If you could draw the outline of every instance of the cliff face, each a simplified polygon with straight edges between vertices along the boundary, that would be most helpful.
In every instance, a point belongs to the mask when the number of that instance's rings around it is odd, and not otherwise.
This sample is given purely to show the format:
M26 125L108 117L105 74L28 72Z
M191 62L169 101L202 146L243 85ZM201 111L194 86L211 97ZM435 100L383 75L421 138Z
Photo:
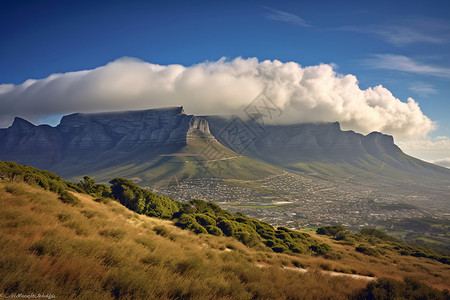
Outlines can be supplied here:
M331 123L309 124L277 125L270 125L260 126L250 121L234 122L233 125L240 134L236 137L239 141L233 140L227 135L222 133L224 128L231 124L232 120L219 117L206 117L210 125L212 134L222 143L226 145L232 144L236 144L240 141L252 139L253 141L241 153L268 161L284 163L282 162L313 160L322 160L370 154L370 155L379 156L383 154L395 155L402 152L394 143L392 136L374 132L366 136L352 131L342 131L338 122Z
M9 128L0 129L0 160L11 160L22 164L26 164L56 172L68 178L94 173L114 174L122 177L125 171L132 177L141 174L147 178L158 176L164 179L165 174L171 174L173 168L183 168L182 164L187 164L185 170L191 170L194 163L192 156L205 159L203 152L209 144L205 143L212 141L230 157L241 157L235 153L278 166L299 171L305 170L300 165L314 165L321 164L323 170L340 168L344 164L352 166L358 172L362 169L368 172L380 172L389 169L393 174L399 170L409 173L432 175L436 173L448 175L448 170L414 159L406 155L395 145L392 137L376 132L364 135L349 131L342 131L338 123L279 125L269 125L261 126L253 122L234 118L212 117L199 117L185 114L182 107L123 112L88 114L78 113L64 116L57 127L45 125L36 126L25 120L17 117ZM249 167L242 161L237 170L243 170ZM155 173L155 168L162 174ZM252 164L259 164L254 160Z
M231 122L233 120L219 117L199 117L185 114L182 107L122 112L87 114L77 113L64 116L58 126L52 127L45 125L35 126L29 122L18 117L8 129L0 129L0 159L9 160L44 168L62 161L95 161L101 158L118 159L132 152L148 153L163 147L182 147L199 137L214 141L216 139L224 145L241 154L259 158L271 162L281 164L286 162L304 160L320 160L368 153L375 156L386 154L393 155L401 151L393 142L393 137L374 132L366 136L350 131L341 131L339 123L304 124L269 126L262 127L248 121Z
M32 164L41 167L46 167L51 164L67 159L94 160L106 153L109 157L120 156L134 150L151 151L163 146L181 147L187 144L193 134L200 133L206 136L211 136L207 122L201 118L185 114L182 107L159 109L111 113L85 114L78 113L64 116L58 126L52 127L45 125L35 126L24 119L16 118L12 126L6 129L0 129L0 160L13 160L20 163Z

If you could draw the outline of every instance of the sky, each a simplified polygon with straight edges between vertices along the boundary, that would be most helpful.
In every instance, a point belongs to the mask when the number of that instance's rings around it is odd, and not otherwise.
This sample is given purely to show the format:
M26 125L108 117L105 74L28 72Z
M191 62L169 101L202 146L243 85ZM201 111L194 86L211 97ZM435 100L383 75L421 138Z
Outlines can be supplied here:
M239 113L262 92L283 112L275 123L339 121L344 129L364 133L379 131L393 135L397 144L407 153L426 160L450 167L450 1L181 1L46 1L0 0L0 129L10 126L15 116L26 118L36 124L46 123L56 125L62 115L75 112L90 112L175 106L184 106L187 113L202 114Z

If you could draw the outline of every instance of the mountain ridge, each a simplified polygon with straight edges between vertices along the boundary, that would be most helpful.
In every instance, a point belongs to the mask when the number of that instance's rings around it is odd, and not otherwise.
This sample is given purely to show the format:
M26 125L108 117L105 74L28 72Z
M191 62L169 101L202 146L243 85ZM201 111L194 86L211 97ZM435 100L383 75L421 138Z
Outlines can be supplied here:
M394 141L392 136L376 132L365 135L351 131L342 131L338 122L285 125L263 125L251 120L245 120L238 117L202 116L186 115L182 107L165 108L131 111L99 113L76 113L64 116L57 126L41 125L36 126L17 116L10 127L0 130L0 159L14 161L57 172L67 178L79 177L88 171L92 174L100 174L104 171L113 172L108 176L120 176L121 171L129 175L136 173L139 180L152 184L159 180L167 180L173 176L234 178L245 179L280 174L280 167L291 171L323 176L327 173L337 176L345 176L363 173L367 176L403 177L417 179L419 175L434 178L442 176L450 178L450 170L421 161L404 154ZM208 174L199 175L201 168L215 171ZM160 171L151 174L157 166ZM228 173L221 170L228 168Z
M248 136L254 136L254 141L243 150L242 154L252 158L257 159L294 171L312 174L319 173L324 174L323 169L332 169L333 176L346 177L364 172L364 176L382 175L386 177L403 177L407 179L421 180L425 176L435 179L443 179L438 176L443 176L450 181L450 170L443 167L431 164L412 157L404 153L394 142L393 137L376 131L365 135L351 131L342 131L338 122L322 123L315 124L311 123L288 125L263 125L252 119L236 122L239 131ZM227 144L220 133L223 128L230 122L230 117L211 116L206 118L210 124L211 133L223 144ZM315 169L313 172L308 169Z

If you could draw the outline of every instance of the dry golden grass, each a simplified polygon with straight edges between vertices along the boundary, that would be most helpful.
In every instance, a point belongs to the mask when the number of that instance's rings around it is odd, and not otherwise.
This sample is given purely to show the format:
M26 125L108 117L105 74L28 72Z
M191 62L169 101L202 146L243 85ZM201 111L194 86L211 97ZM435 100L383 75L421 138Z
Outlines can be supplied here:
M365 255L355 251L354 247L348 245L344 245L325 236L315 235L314 237L332 246L333 250L340 255L340 259L331 260L320 257L310 257L306 256L302 261L305 265L314 268L319 268L341 272L375 276L379 278L386 277L398 280L408 277L416 279L429 285L441 290L450 289L450 266L431 259L408 256L403 256L386 249L384 250L386 253L377 257Z
M233 238L199 235L173 226L172 222L150 218L130 211L113 200L106 204L94 202L90 196L76 194L82 204L74 206L62 203L55 194L21 183L0 183L0 293L45 294L54 294L63 299L77 298L82 299L244 299L260 298L271 299L349 299L365 286L367 281L325 275L315 271L304 273L283 270L281 266L304 266L313 269L326 269L364 274L373 273L376 277L386 276L399 279L406 275L419 277L423 281L439 288L448 288L449 276L447 267L431 260L408 257L377 258L367 257L354 251L350 246L339 245L324 237L318 237L328 243L343 257L339 260L330 260L305 254L296 256L274 253L265 247L248 248Z

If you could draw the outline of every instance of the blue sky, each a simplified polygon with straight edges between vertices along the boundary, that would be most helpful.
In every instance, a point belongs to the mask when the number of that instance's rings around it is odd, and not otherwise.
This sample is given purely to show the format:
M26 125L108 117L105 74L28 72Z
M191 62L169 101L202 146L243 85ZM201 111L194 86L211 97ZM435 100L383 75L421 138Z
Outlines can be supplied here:
M134 57L146 62L163 65L180 64L186 67L207 61L216 61L224 57L228 59L256 57L259 61L268 60L292 61L304 66L331 64L337 73L356 75L361 89L382 85L403 102L412 97L420 106L422 112L436 124L436 129L424 140L402 144L412 153L429 160L450 158L450 117L450 2L445 1L218 1L38 1L4 0L0 2L0 84L13 84L17 86L29 79L42 79L52 74L94 69L122 57ZM428 148L440 154L426 156L423 152Z

